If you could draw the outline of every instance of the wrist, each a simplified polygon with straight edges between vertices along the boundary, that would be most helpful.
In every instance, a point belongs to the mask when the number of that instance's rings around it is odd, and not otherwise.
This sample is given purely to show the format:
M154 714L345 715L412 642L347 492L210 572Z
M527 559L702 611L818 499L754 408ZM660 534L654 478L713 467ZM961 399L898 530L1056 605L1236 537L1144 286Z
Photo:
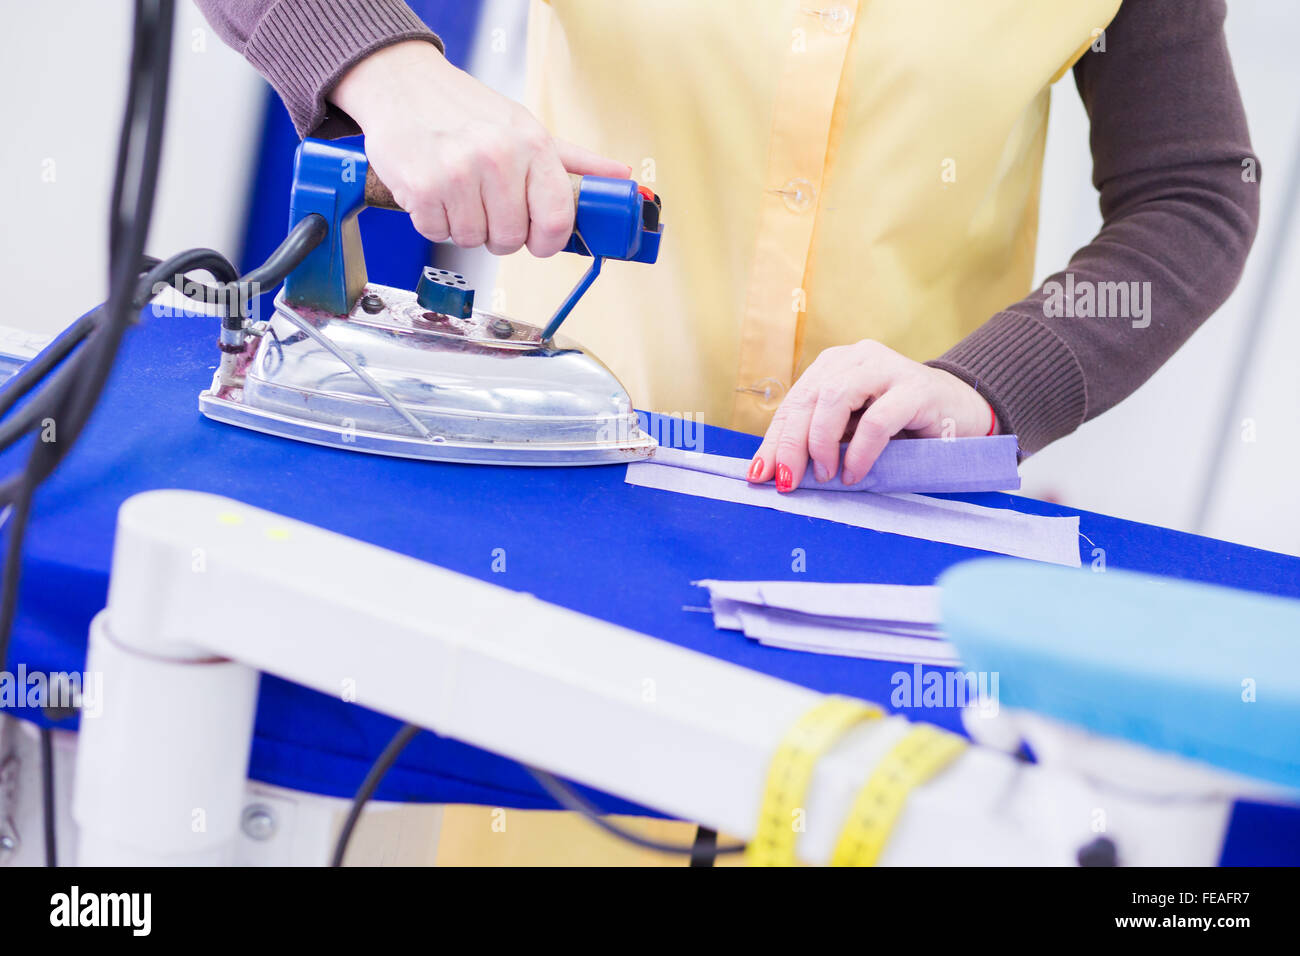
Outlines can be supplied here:
M1001 425L991 405L978 390L962 379L945 370L929 367L940 376L947 387L944 391L951 397L945 402L944 417L952 418L957 436L966 437L980 437L1000 434Z
M354 119L365 131L368 125L378 123L409 101L404 91L411 88L428 90L445 83L448 72L456 70L432 42L415 39L401 41L381 48L358 61L347 70L329 93L327 99Z

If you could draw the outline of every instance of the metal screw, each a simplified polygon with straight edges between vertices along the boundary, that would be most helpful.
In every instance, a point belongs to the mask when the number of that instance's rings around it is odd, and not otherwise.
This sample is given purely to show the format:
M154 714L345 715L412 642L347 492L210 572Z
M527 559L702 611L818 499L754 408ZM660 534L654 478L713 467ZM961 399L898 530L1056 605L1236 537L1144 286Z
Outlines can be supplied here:
M260 841L268 840L273 836L276 830L276 822L273 811L264 804L252 804L244 809L241 819L241 827L243 831L249 838Z
M503 317L495 317L489 325L489 331L495 336L501 338L510 338L514 333L514 328L511 322Z
M360 303L363 311L372 315L383 311L385 307L383 300L377 295L372 292L363 296Z
M1081 867L1112 867L1118 865L1118 851L1115 843L1107 837L1099 836L1077 850L1077 861Z

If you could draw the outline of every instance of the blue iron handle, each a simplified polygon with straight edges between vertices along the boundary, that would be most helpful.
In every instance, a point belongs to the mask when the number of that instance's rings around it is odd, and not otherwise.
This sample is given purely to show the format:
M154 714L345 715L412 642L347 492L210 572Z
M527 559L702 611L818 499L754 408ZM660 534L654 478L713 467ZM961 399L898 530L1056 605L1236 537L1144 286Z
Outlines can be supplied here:
M296 152L290 202L289 228L311 213L321 215L330 226L326 238L285 280L285 299L296 306L338 315L350 313L368 279L356 216L365 207L400 209L390 192L372 171L362 150L330 142L305 138ZM658 199L634 181L588 176L575 178L575 230L564 250L593 257L593 266L556 316L561 322L598 273L601 261L607 258L650 263L656 262L662 233ZM559 326L554 316L548 328Z

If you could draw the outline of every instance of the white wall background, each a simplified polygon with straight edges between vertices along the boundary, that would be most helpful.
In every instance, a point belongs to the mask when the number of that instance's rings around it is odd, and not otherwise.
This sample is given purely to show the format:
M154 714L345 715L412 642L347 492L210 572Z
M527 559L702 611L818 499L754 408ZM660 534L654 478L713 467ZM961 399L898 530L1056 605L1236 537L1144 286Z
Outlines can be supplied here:
M4 27L0 31L0 69L7 83L6 107L8 128L0 164L0 208L4 208L4 225L0 232L0 281L4 288L40 289L39 308L0 313L0 324L53 334L104 299L107 291L107 216L130 50L131 4L125 0L59 0L47 3L3 0ZM191 2L178 2L162 168L146 252L164 256L185 248L204 245L234 256L242 231L244 202L255 137L260 134L263 81L236 53L224 46Z
M1300 554L1300 507L1296 494L1300 439L1300 214L1279 241L1284 182L1300 172L1300 62L1293 45L1300 32L1300 3L1277 0L1229 0L1229 39L1263 171L1263 221L1243 284L1226 305L1163 370L1126 403L1025 463L1025 491L1087 509L1197 531L1199 500L1210 465L1221 460L1223 473L1199 531L1255 545ZM5 289L36 289L38 306L6 311L0 324L50 335L101 300L105 290L105 219L129 41L129 5L123 0L67 0L46 4L7 0L0 63L9 84L9 132L0 161L0 196L6 219L0 234L0 281ZM148 248L156 254L202 244L236 254L255 136L259 132L263 82L238 56L224 47L190 3L179 3L163 174ZM1056 87L1043 196L1039 255L1040 277L1057 270L1101 224L1090 179L1086 118L1068 78ZM1232 390L1232 370L1274 246L1280 247L1281 279L1264 315L1229 435L1216 434L1220 413ZM522 0L488 0L484 21L510 33L509 49L522 50ZM519 78L502 69L502 57L474 56L499 89L518 90ZM1242 440L1244 419L1252 421L1255 441Z

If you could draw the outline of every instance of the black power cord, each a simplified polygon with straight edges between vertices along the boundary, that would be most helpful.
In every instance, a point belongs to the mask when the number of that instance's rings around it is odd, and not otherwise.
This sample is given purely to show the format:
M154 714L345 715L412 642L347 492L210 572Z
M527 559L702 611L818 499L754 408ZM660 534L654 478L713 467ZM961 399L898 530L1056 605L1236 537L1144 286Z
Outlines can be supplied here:
M190 249L162 261L145 257L146 272L137 280L133 303L136 309L142 308L166 286L170 286L183 295L196 301L240 307L283 280L325 239L329 226L324 217L314 213L306 216L293 227L283 241L262 264L241 277L229 260L214 250L203 248ZM219 281L220 289L187 279L185 274L194 270L207 270Z
M131 298L151 214L158 171L167 91L174 6L172 0L137 0L127 98L118 150L110 218L109 295L105 307L94 314L93 324L79 329L77 352L37 391L35 373L19 383L32 394L29 404L0 430L10 443L50 423L55 427L55 441L35 441L23 471L0 486L0 506L10 507L0 599L0 662L6 661L21 576L22 545L34 492L76 442L102 390L123 335L131 319ZM17 401L17 390L5 401Z
M657 841L642 836L611 822L598 807L588 801L564 782L548 772L524 764L526 769L550 797L567 810L582 815L592 823L609 834L639 847L661 853L694 856L695 846ZM742 853L746 848L746 844L730 844L714 847L713 852L718 855Z
M92 312L83 316L4 382L4 389L0 393L0 416L5 415L15 404L49 375L94 329L96 313Z
M164 261L144 257L143 250L152 214L159 169L167 96L175 0L136 0L127 93L114 172L109 229L109 292L104 306L78 320L8 382L0 397L0 451L41 431L41 439L33 441L24 468L0 483L0 506L6 539L0 585L0 667L6 665L20 588L23 543L35 492L75 445L101 396L126 331L163 282L189 295L196 289L210 301L238 303L236 316L224 315L222 321L243 325L243 306L262 286L279 282L325 238L328 223L320 216L305 217L264 264L241 279L231 262L211 249L188 250ZM48 732L42 738L45 755L43 781L47 865L56 864L53 768ZM185 273L199 268L210 272L227 295L214 299L210 287L180 280ZM9 414L23 400L26 404Z
M42 769L43 815L44 848L47 867L57 867L57 817L56 802L54 798L54 765L53 732L49 727L41 727L40 738Z
M99 397L132 314L131 298L151 215L160 156L167 91L174 9L173 0L136 0L129 80L114 177L109 230L109 294L105 307L74 325L70 334L60 337L58 345L0 398L0 414L28 394L32 399L22 411L4 422L2 448L50 423L56 429L54 441L34 441L23 470L0 485L0 507L9 507L2 583L0 587L0 667L6 662L21 580L22 545L34 493L77 440ZM56 864L53 759L49 731L42 734L44 812L47 865ZM61 367L37 388L45 374L62 363Z
M548 772L523 764L524 769L531 775L553 800L566 810L579 814L608 834L639 847L661 853L686 855L691 858L691 865L712 865L702 861L716 855L742 853L746 848L745 844L716 845L716 833L702 827L694 845L666 843L645 837L610 821L603 812L562 781ZM421 731L417 725L407 723L397 732L372 765L356 794L336 842L330 866L337 867L342 865L349 844L365 806L373 796L383 778L409 743ZM712 840L701 840L701 834L712 834Z
M371 767L356 794L348 815L338 836L330 866L341 867L350 841L364 808L373 795L385 775L408 744L421 731L417 725L405 724L393 737Z
M237 270L227 258L214 250L202 248L188 250L161 261L146 256L143 263L148 270L137 280L132 302L134 309L141 309L166 287L170 286L188 297L208 302L219 302L219 292L206 285L196 282L186 283L182 280L188 272L201 269L209 272L222 284L234 282L237 278Z
M172 0L139 0L127 108L114 191L114 214L111 221L110 294L105 306L81 318L7 382L0 396L0 451L52 423L57 440L36 443L23 471L0 483L0 508L9 508L2 597L0 601L0 662L5 661L16 605L22 539L35 489L56 467L77 440L100 395L124 333L144 305L166 284L197 300L242 306L266 288L280 282L326 238L328 223L316 213L303 218L265 262L241 278L229 260L212 249L190 249L162 261L142 255L141 248L152 206L152 188L156 181L170 46ZM138 183L124 187L123 162L140 152ZM221 287L220 291L202 283L181 281L192 270L209 271ZM157 105L142 122L137 115L142 99L136 86L148 84L150 93L145 106ZM118 207L125 196L138 196L137 217ZM131 131L146 130L146 141L142 148L131 142ZM32 399L13 415L5 414L30 394ZM122 245L130 246L125 256L117 252Z

